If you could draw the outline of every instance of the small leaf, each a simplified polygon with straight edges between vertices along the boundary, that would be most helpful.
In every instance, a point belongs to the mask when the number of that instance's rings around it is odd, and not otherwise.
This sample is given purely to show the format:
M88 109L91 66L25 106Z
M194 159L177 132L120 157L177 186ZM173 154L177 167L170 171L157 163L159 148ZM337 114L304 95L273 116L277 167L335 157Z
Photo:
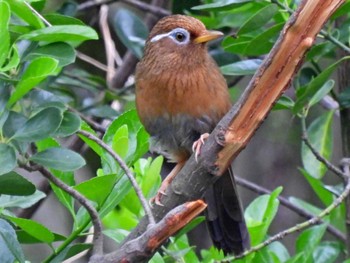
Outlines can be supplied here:
M294 197L289 197L289 201L296 206L301 208L316 216L320 214L322 210L319 208L301 199ZM328 219L326 218L325 220L327 221Z
M127 125L123 125L117 130L113 138L112 145L113 150L117 153L120 157L125 158L127 155L129 147L128 128L128 126Z
M0 18L1 16L0 23L0 40L1 38L0 47L0 69L9 55L10 43L10 37L8 29L8 27L10 19L10 9L9 5L5 2L1 1L0 4Z
M321 263L325 263L336 262L336 260L339 255L343 249L340 243L338 242L325 241L321 243L320 243L314 251L313 254L313 262Z
M309 105L310 107L314 105L323 99L333 88L335 84L334 80L328 80L328 81L324 83L322 87L313 95L309 101Z
M46 243L50 243L54 241L54 236L52 232L44 226L35 221L27 219L7 216L5 217L10 220L23 230L32 236L39 240Z
M331 156L332 152L333 143L332 138L332 129L333 111L329 111L319 117L313 121L307 130L308 136L309 141L320 155L329 160ZM301 152L303 165L306 171L312 176L319 179L323 177L327 171L327 167L316 158L309 148L303 142Z
M1 262L14 262L15 260L21 263L24 263L25 261L24 255L21 247L17 239L16 233L10 224L4 220L0 218L0 258Z
M231 9L239 7L247 3L252 1L250 0L223 0L219 1L215 1L215 3L206 4L193 7L191 8L194 10L200 10L211 11L215 10L217 11Z
M17 173L12 171L8 173L0 175L0 184L1 186L0 191L0 195L3 194L8 195L25 196L32 195L35 191L36 190L35 185L34 185L26 179Z
M262 8L245 22L239 29L237 33L237 35L241 35L246 34L261 28L263 26L278 12L278 8L276 4L271 4Z
M61 123L59 127L55 133L52 135L55 137L66 137L71 135L75 133L79 130L81 125L81 121L80 117L76 114L71 112L66 111L63 115L63 118Z
M26 232L22 230L16 230L16 232L18 239L21 244L35 244L42 243L42 241L32 236ZM54 237L54 241L53 242L60 241L64 241L68 238L64 236L56 233L53 233Z
M283 95L282 95L276 103L273 108L273 110L290 109L292 109L294 106L294 102L290 97Z
M25 95L33 88L48 76L56 73L56 69L58 65L58 61L52 58L48 57L40 57L35 59L30 63L21 77L20 81L17 83L16 88L9 100L7 105L10 107Z
M16 166L16 157L15 150L10 146L6 144L0 143L0 175L7 173L13 170Z
M74 188L90 200L95 202L100 206L101 206L113 188L117 178L115 174L110 174L112 175L106 175L92 178L77 185Z
M231 64L220 67L222 74L232 76L234 76L253 75L257 69L258 69L262 62L262 60L258 59L248 59L250 60L245 60L237 62L235 62Z
M312 259L312 254L317 246L320 242L325 232L327 225L325 224L321 224L323 225L314 226L302 232L299 236L296 242L296 249L297 253L299 253L303 252L304 254L304 261L302 262L313 262Z
M148 30L143 21L133 13L126 9L118 9L115 15L114 20L114 28L119 38L125 46L131 50L134 54L134 55L140 59L142 57L145 40L148 35Z
M43 28L44 24L39 17L32 12L24 2L25 1L11 0L6 0L6 2L10 5L11 9L11 10L16 16L35 28Z
M13 136L12 138L21 141L35 141L43 139L48 137L54 133L58 128L61 123L63 117L60 110L54 107L50 107L44 109L32 117L27 121L24 124Z
M46 196L43 192L37 190L33 195L27 196L19 196L1 195L0 198L0 207L3 208L20 208L24 209L30 207L42 199Z
M86 243L81 243L83 244L78 243L76 244L71 244L69 245L56 256L55 257L54 259L49 262L52 263L60 263L71 257L72 257L82 252L91 248L92 246L92 244Z
M50 57L58 61L58 65L59 67L63 67L72 63L75 61L76 53L74 48L70 45L63 42L57 42L59 43L54 43L43 46L40 46L33 50L22 60L27 61L33 60L40 57Z
M76 170L80 168L86 164L85 160L77 153L68 149L62 148L49 148L49 149L39 152L30 158L30 160L47 167L61 171L72 171Z
M25 39L35 41L58 42L76 41L95 40L99 38L95 30L87 26L77 25L61 25L55 26L53 26L44 28L32 31L30 33L22 35L19 39Z

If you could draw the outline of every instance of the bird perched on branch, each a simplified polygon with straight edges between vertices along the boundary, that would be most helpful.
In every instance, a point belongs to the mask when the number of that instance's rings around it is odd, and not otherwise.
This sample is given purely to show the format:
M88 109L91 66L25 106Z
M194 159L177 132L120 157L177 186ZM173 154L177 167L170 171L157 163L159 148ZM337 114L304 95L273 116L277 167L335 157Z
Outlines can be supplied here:
M192 17L181 15L173 15L161 19L152 29L146 42L143 60L138 63L136 71L136 107L142 123L151 136L151 150L163 154L168 160L178 163L171 173L167 176L154 200L156 204L161 205L161 198L165 190L190 156L193 150L199 155L201 146L208 135L231 106L227 85L218 67L207 51L206 42L223 36L221 32L207 30L202 22ZM209 229L214 245L226 253L242 253L249 245L249 238L233 175L230 169L221 176L206 195L206 200L208 204L207 219Z

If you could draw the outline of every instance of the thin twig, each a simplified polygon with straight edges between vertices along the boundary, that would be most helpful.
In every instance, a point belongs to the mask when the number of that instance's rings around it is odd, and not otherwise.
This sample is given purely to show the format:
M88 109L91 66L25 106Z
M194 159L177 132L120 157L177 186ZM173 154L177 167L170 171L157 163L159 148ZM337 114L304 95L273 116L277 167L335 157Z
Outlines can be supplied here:
M305 114L302 114L301 118L302 134L302 140L309 148L312 152L316 158L317 160L326 165L328 169L329 169L337 175L343 179L346 179L343 177L344 173L341 170L334 165L322 156L320 154L314 147L309 140L308 137L305 119Z
M66 184L58 178L53 175L49 170L42 166L36 166L35 170L32 166L24 165L23 168L27 170L32 172L34 171L38 171L46 178L52 183L70 195L82 205L86 209L90 216L94 228L93 249L92 255L103 255L103 246L102 225L98 213L94 206L89 202L87 198L83 196L83 195L73 188Z
M92 0L90 1L86 1L78 5L77 10L80 11L94 7L97 7L101 5L108 4L116 1L114 0Z
M24 1L25 5L36 15L49 27L53 26L38 12L31 6L28 2Z
M235 176L235 179L238 185L242 185L241 186L259 194L271 194L271 191L252 182L237 176ZM278 199L282 205L291 210L295 212L299 215L308 219L310 219L314 217L314 215L303 209L297 206L292 203L286 198L280 195ZM337 238L343 241L347 240L346 239L345 235L333 226L329 224L327 226L327 231L333 235ZM320 221L320 224L325 223L324 221Z
M76 52L77 57L83 61L84 61L92 65L101 70L106 72L108 71L108 67L102 63L95 59L81 52L77 51Z
M320 213L320 214L302 223L281 232L275 235L263 242L253 247L241 254L237 256L231 257L227 257L219 262L225 262L240 258L246 257L248 255L252 253L260 250L275 241L282 239L286 236L293 233L297 232L306 228L313 225L318 224L322 221L322 218L326 216L338 206L349 196L350 190L350 185L349 174L342 173L342 177L346 179L346 186L344 190L334 202Z
M92 140L105 149L117 162L124 171L131 183L141 203L148 218L149 222L149 224L155 224L155 220L150 207L137 182L134 177L134 176L126 164L119 155L114 152L112 148L100 139L92 134L83 130L78 130L80 131L76 132L86 137L91 140Z
M136 0L120 0L120 1L131 5L136 7L141 10L144 11L151 13L160 17L167 16L171 14L172 13L163 8L153 5L147 4L147 3Z
M106 132L106 128L102 125L92 120L74 108L69 106L68 109L73 112L79 115L81 119L85 121L88 124L96 131L98 131L104 133Z
M111 81L115 72L115 65L114 63L116 55L116 51L115 53L116 48L112 39L108 23L108 6L106 5L102 5L100 9L100 19L99 23L101 32L103 36L103 38L105 49L106 54L107 66L106 78L108 86L109 88L111 85Z

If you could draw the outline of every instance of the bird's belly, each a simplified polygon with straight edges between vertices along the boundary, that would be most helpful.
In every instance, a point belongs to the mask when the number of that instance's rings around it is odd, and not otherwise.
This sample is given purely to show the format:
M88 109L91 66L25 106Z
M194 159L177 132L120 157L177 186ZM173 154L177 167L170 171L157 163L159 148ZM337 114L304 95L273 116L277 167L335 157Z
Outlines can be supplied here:
M188 158L190 156L193 143L195 141L204 133L209 132L214 128L215 124L209 116L203 116L199 118L184 114L180 114L173 116L166 114L157 118L153 118L144 121L144 125L151 136L151 151L153 151L161 154L171 161L178 162Z

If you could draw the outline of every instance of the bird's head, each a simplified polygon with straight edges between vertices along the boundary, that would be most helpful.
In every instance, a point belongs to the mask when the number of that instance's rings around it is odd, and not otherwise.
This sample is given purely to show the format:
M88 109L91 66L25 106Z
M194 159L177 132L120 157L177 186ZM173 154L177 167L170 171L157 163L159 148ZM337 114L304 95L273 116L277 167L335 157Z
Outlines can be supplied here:
M177 63L181 61L184 62L188 60L198 62L207 56L207 50L205 45L208 41L216 39L224 35L220 32L207 30L204 24L197 19L189 16L181 15L172 15L163 18L153 27L146 42L145 52L145 56L151 56L155 58L162 60L166 63L170 61Z

